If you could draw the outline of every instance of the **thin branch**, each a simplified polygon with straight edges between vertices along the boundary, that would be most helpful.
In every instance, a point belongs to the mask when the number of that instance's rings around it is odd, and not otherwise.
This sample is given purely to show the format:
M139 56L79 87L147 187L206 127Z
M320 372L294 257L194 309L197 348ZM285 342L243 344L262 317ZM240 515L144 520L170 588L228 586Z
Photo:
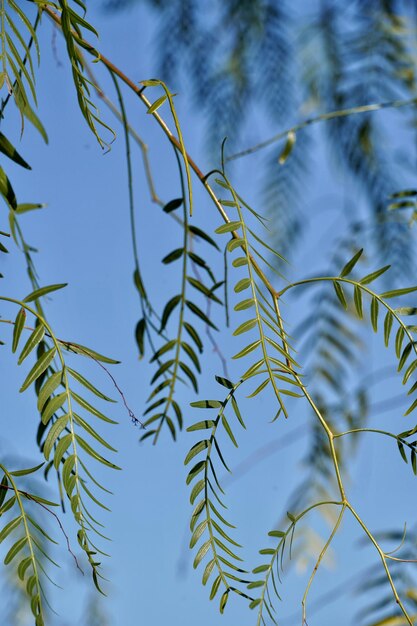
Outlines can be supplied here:
M141 150L145 173L147 181L152 202L157 204L162 207L164 203L159 197L156 192L155 185L153 179L148 153L149 149L147 144L142 139L131 125L127 124L126 126L128 131ZM98 82L96 77L91 68L91 65L84 61L84 65L86 73L89 77L95 89L98 96L112 112L115 116L122 124L124 123L123 116L117 107L106 94ZM84 57L80 51L80 55L84 60Z
M295 133L309 126L320 122L343 117L391 108L400 108L417 104L417 98L402 100L396 100L360 106L329 112L306 120L295 125L288 129L277 134L272 137L244 150L240 151L229 156L226 160L229 161L235 160L254 153L267 147L287 137L290 133Z

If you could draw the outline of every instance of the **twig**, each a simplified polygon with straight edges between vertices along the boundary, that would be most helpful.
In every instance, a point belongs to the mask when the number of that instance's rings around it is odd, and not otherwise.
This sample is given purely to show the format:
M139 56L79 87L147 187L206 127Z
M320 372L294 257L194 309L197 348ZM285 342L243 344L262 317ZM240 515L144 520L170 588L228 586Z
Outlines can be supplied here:
M226 161L231 161L252 154L273 144L287 137L289 133L295 133L309 126L320 122L338 118L350 116L356 114L362 114L389 108L399 108L417 104L417 98L404 100L396 100L354 107L326 113L306 120L295 125L288 129L277 134L272 137L257 144L251 147L233 154L227 157Z
M145 173L152 201L162 207L164 203L159 197L156 192L149 160L148 151L149 149L147 144L142 139L131 125L127 123L127 128L130 134L139 147L140 148L143 160ZM104 102L121 123L124 123L123 116L119 110L106 94L98 82L96 77L91 68L90 64L84 61L85 70L93 85L99 98ZM84 60L84 54L83 56L80 50L80 55Z

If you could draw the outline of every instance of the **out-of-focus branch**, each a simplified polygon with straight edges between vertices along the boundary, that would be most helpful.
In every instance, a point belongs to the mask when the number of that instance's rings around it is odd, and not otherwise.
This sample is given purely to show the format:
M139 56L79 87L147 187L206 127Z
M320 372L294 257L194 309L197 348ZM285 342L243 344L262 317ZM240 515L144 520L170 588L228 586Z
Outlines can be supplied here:
M127 123L127 128L131 136L140 148L143 160L144 169L152 201L160 206L164 204L157 194L156 191L149 160L149 149L147 144L142 139L131 125ZM106 105L120 122L123 123L123 118L121 113L117 107L107 95L99 84L96 77L91 68L90 64L86 62L83 54L82 57L85 70L95 89L98 96Z

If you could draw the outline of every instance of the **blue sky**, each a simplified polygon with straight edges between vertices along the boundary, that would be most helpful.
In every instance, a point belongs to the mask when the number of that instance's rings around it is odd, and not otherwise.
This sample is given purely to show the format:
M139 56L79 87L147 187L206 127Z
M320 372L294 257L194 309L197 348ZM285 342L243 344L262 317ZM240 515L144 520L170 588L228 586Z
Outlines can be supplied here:
M45 17L41 36L43 55L38 81L39 111L51 141L47 147L32 128L26 128L19 148L34 170L29 173L9 165L8 170L20 202L46 202L46 209L27 215L20 221L29 242L39 250L36 260L41 284L68 282L68 288L53 295L46 305L48 318L58 336L84 344L122 360L112 371L133 410L141 418L151 371L146 359L139 361L133 338L140 311L132 280L133 260L130 239L123 133L114 122L118 137L107 154L103 154L79 114L62 43ZM229 602L225 616L219 616L217 603L208 601L208 590L200 586L201 572L193 572L188 530L190 512L183 459L196 438L184 432L175 445L165 433L157 447L138 443L140 434L119 402L111 414L120 424L103 431L119 450L116 462L123 467L121 473L97 469L102 481L115 493L105 502L113 511L100 517L112 539L103 569L110 580L107 597L99 602L111 626L180 623L184 626L254 625L255 617L238 597ZM311 419L310 413L293 402L290 419L268 424L274 412L268 397L246 404L248 431L239 431L239 451L224 445L232 468L265 446L297 430L295 441L255 464L250 473L240 476L226 488L231 520L239 527L236 536L254 567L257 563L257 550L268 545L267 533L285 513L286 500L300 479L308 438L300 427ZM377 531L413 523L415 479L391 442L379 441L365 434L348 483L353 500L371 528ZM139 153L135 148L134 164L138 238L145 278L157 309L163 305L178 279L172 271L161 271L159 261L180 242L181 233L149 198ZM88 14L100 33L100 49L136 82L153 75L155 48L152 17L142 8L111 17L93 9ZM309 241L304 241L288 272L301 277L320 267L322 257L335 241L327 233L342 222L343 182L324 164L306 192L304 212L311 226ZM0 378L0 392L5 410L1 442L8 455L26 457L29 465L38 458L34 438L38 419L34 393L17 394L24 375L7 348L2 351L6 376ZM374 552L360 544L361 533L347 515L332 551L331 568L321 567L311 591L312 604L323 592L357 575L357 584L365 563L378 562ZM130 120L148 145L158 193L165 202L180 195L172 153L165 138L137 100L126 95ZM84 626L86 606L90 596L87 581L78 576L69 553L59 551L62 567L54 577L65 590L49 590L57 614L50 622L56 626ZM186 91L179 91L176 102L188 148L204 172L212 165L205 151L201 120ZM311 557L305 568L301 558L285 580L278 616L291 616L296 611L315 560ZM11 254L2 261L3 293L21 298L31 289L25 274L23 257L10 245ZM310 626L340 623L340 615L352 615L351 606L362 601L348 593L307 619ZM251 157L232 169L236 186L245 198L256 199L256 157ZM220 222L209 200L195 181L195 223L212 234ZM203 359L205 371L199 398L219 397L214 375L223 373L219 359L207 348ZM373 337L363 362L358 364L359 378L381 364L395 364L390 354L382 350L382 337ZM373 417L373 427L403 430L403 403L390 412L380 412ZM402 392L400 382L392 377L374 385L375 403ZM82 370L111 394L116 394L104 372L84 362ZM8 109L3 129L10 138L18 136L19 118ZM283 314L294 328L300 316L294 298L284 302ZM230 357L240 345L229 333L220 339L225 357ZM322 517L312 515L314 530L324 538L330 531ZM263 121L258 124L259 139L277 132ZM179 394L185 406L197 397L185 387ZM184 409L186 425L198 420L198 410ZM104 119L113 125L112 114L99 104ZM221 274L222 258L211 256L211 261ZM0 230L7 230L7 213L2 211ZM62 518L70 535L74 529L67 515ZM334 218L322 210L328 204L335 208ZM56 538L62 538L52 519L49 524ZM103 71L100 78L110 93L111 87ZM300 624L301 616L282 624ZM319 146L317 160L325 155Z

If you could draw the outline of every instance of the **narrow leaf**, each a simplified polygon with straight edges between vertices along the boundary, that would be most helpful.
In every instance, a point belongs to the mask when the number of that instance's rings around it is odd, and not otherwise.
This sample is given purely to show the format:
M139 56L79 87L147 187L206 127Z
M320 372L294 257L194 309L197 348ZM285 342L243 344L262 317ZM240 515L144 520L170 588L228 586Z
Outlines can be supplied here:
M26 310L22 307L17 314L15 321L13 330L12 351L14 353L16 352L21 335L25 324L26 318Z
M362 248L350 259L343 268L340 274L340 277L344 277L349 275L356 264L360 258L363 252L363 248Z
M42 355L35 364L30 371L20 389L20 392L23 392L48 368L56 353L56 348L54 347L49 350L42 354Z
M52 292L63 288L67 286L67 282L62 284L55 284L43 287L40 288L32 292L24 298L23 302L31 302L36 300Z

